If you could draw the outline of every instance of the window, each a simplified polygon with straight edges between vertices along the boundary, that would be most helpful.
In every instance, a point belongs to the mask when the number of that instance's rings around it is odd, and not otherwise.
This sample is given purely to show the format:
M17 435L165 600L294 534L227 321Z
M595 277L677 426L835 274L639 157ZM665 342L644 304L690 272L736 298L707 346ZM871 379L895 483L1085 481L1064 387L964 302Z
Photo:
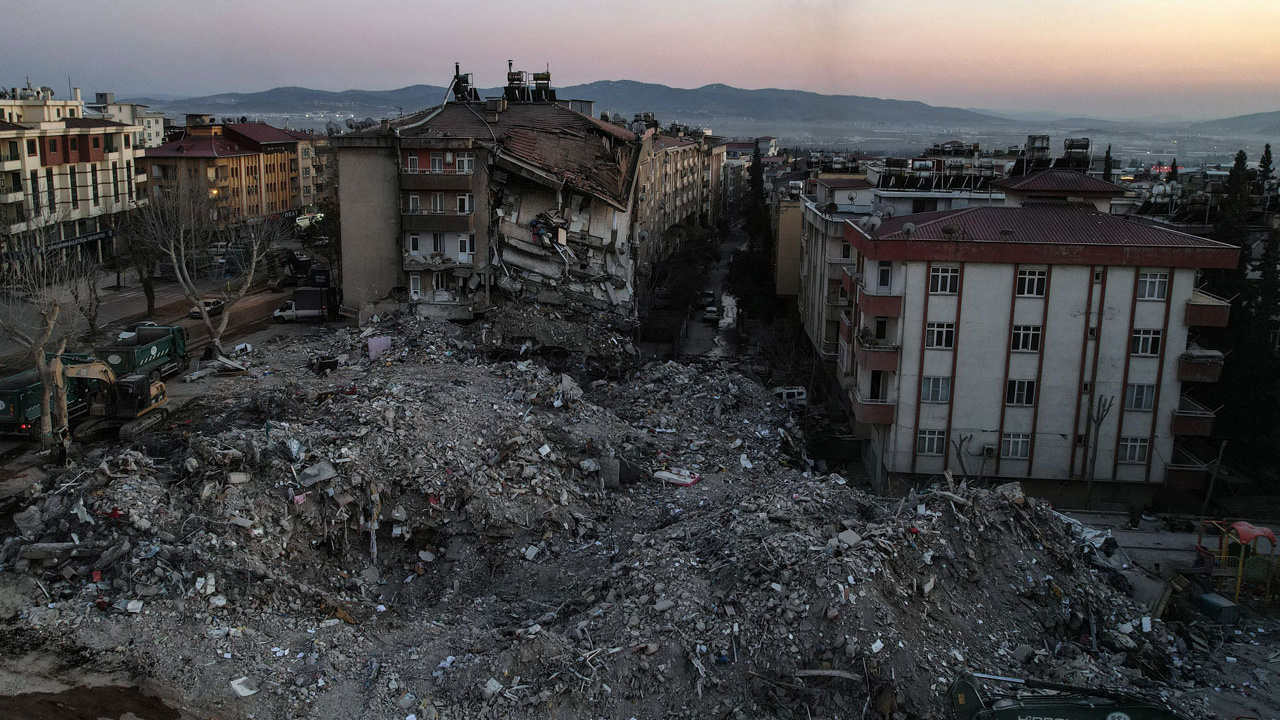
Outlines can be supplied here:
M847 242L841 242L841 259L850 259L853 257L852 252L852 246Z
M1086 381L1081 384L1081 394L1090 394L1092 390L1091 383L1092 382Z
M470 193L461 193L457 195L457 212L460 214L471 214L474 210L473 205L474 195Z
M1083 448L1086 444L1086 439L1087 439L1085 434L1076 434L1075 439L1075 445Z
M892 275L892 263L888 261L878 261L878 279L877 286L881 289L888 289L891 287Z
M46 182L47 202L50 213L56 212L56 189L54 181L54 172L52 168L46 168Z
M39 215L41 212L41 204L39 186L39 176L38 171L32 170L30 173L30 191L33 210L33 215Z
M1036 382L1029 380L1009 380L1007 386L1005 403L1008 405L1023 406L1029 406L1035 404L1036 388Z
M411 273L409 277L410 292L411 296L416 297L421 296L421 278L419 273Z
M442 153L431 153L430 158L430 171L434 173L444 172L444 161Z
M416 172L418 169L418 154L408 154L406 161L406 169Z
M1104 271L1102 270L1095 270L1093 276L1093 283L1100 283L1103 281Z
M939 349L951 349L954 345L955 323L939 323L929 322L926 327L926 348Z
M1151 411L1153 407L1155 395L1155 385L1149 384L1129 384L1126 389L1125 404L1125 410L1142 411Z
M78 139L73 137L69 139L69 149L72 153L78 151Z
M443 252L443 233L432 233L432 253L439 253Z
M1087 330L1087 335L1088 339L1096 339L1097 335L1098 327L1089 327Z
M1017 352L1039 352L1041 345L1041 327L1032 325L1014 325L1012 331L1011 350Z
M70 195L72 207L78 206L79 200L77 177L77 170L73 167L69 170L68 174L70 185Z
M1148 456L1149 442L1148 438L1138 437L1121 437L1118 452L1118 462L1125 464L1137 464L1146 463Z
M461 152L457 154L456 172L460 174L472 174L474 171L474 153L468 152Z
M38 150L37 145L37 141L33 139L28 139L26 143L27 153L28 156L32 156L37 154Z
M111 167L112 189L113 199L118 202L120 198L118 164L113 161Z
M1047 280L1047 270L1019 270L1017 280L1016 294L1020 297L1045 297Z
M1154 356L1159 354L1162 330L1134 330L1131 339L1131 354L1138 355Z
M1163 300L1167 298L1168 280L1168 272L1141 272L1138 276L1137 299L1142 300Z
M467 248L466 252L473 255L476 251L476 237L474 233L472 233L467 236Z
M888 339L888 318L882 317L876 317L874 321L874 338L881 341Z
M409 235L409 251L413 254L420 254L420 238L419 234L414 233Z
M91 165L89 173L89 179L92 190L92 204L95 206L99 205L100 198L98 180L97 169L97 165Z
M134 194L134 178L132 161L127 161L126 164L127 188L127 196L129 200L133 200Z
M409 195L408 200L408 212L414 214L421 212L420 203L420 199L418 195Z
M436 214L444 213L444 194L438 192L436 193L432 193L431 198L431 213Z
M50 154L57 153L58 149L57 140L51 138L48 142L48 148Z
M921 398L921 402L926 403L946 403L950 401L951 385L951 378L947 377L934 377L926 376L922 378Z
M100 149L100 136L92 136L92 149Z
M945 449L945 432L936 430L920 430L917 436L917 454L921 455L938 456L943 456Z
M125 148L131 148L131 138L132 136L128 134L123 134L123 144Z
M1000 457L1006 459L1028 459L1030 452L1030 434L1026 433L1004 433L1002 436Z
M957 294L959 287L959 268L953 267L933 267L930 271L930 282L929 293L934 294Z

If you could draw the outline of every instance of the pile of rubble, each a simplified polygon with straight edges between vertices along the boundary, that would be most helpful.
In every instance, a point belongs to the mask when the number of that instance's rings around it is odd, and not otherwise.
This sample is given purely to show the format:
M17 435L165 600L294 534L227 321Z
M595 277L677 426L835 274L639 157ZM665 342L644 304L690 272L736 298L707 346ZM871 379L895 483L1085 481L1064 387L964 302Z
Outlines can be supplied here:
M0 550L0 588L23 593L23 602L0 605L0 621L124 657L182 693L184 704L197 716L388 718L805 716L940 717L949 680L964 669L1027 675L1094 686L1139 687L1193 708L1198 700L1181 692L1207 680L1181 640L1096 572L1055 513L1009 486L990 491L951 484L899 499L876 498L839 476L810 473L787 407L727 366L646 365L623 380L573 378L527 357L495 362L482 355L484 325L467 329L406 316L385 319L363 332L344 330L259 344L243 377L223 378L135 447L104 447L30 489Z

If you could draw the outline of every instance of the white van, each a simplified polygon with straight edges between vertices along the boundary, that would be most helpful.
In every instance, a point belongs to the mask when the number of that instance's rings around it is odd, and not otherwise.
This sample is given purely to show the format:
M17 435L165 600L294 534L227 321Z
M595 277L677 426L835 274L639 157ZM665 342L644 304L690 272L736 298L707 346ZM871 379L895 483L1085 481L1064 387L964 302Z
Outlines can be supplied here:
M772 394L784 403L802 405L807 403L807 389L801 386L779 386L771 389Z

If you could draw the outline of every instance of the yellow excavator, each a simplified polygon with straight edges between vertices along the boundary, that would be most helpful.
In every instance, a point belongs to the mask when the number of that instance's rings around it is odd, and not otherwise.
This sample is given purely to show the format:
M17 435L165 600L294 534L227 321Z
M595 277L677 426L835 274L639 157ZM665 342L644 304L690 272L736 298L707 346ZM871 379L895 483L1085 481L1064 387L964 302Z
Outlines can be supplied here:
M135 373L118 378L107 364L98 360L69 364L64 367L64 374L68 381L81 383L85 389L89 405L89 419L77 425L73 431L73 437L78 441L86 440L109 430L118 430L120 439L130 441L148 429L163 422L168 415L166 386L163 382Z

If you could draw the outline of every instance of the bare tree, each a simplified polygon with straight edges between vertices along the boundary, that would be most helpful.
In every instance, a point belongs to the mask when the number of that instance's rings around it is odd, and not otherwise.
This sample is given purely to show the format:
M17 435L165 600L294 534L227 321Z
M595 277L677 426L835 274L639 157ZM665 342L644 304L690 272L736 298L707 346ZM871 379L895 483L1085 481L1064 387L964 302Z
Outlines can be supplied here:
M1099 443L1098 439L1102 425L1109 414L1114 404L1115 396L1105 396L1100 398L1096 406L1091 403L1088 417L1091 427L1091 434L1090 451L1088 461L1085 509L1091 506Z
M69 260L67 287L72 303L88 324L86 336L90 341L96 338L100 330L99 313L102 301L99 285L101 265L95 258L90 256Z
M136 252L141 264L155 263L162 257L168 260L186 299L199 309L200 317L209 334L211 344L220 355L224 352L221 339L230 319L232 307L248 293L256 277L259 264L273 246L287 237L287 230L281 222L261 220L233 223L203 187L195 185L157 191L135 213L126 232L132 255ZM221 319L216 325L204 305L204 296L198 283L201 268L215 255L215 247L226 257L225 270L228 275L223 291L215 297L224 301Z
M155 286L160 263L165 255L159 244L160 237L147 231L149 224L144 210L139 209L134 211L119 229L119 235L122 241L124 255L137 274L147 304L146 317L155 317L156 299Z
M47 449L65 448L69 438L69 419L61 356L78 323L70 287L82 281L76 273L83 271L83 265L61 262L59 258L45 255L37 246L27 251L10 251L7 270L5 305L0 311L0 328L9 339L25 350L23 362L34 362L42 385L40 431L41 445Z

